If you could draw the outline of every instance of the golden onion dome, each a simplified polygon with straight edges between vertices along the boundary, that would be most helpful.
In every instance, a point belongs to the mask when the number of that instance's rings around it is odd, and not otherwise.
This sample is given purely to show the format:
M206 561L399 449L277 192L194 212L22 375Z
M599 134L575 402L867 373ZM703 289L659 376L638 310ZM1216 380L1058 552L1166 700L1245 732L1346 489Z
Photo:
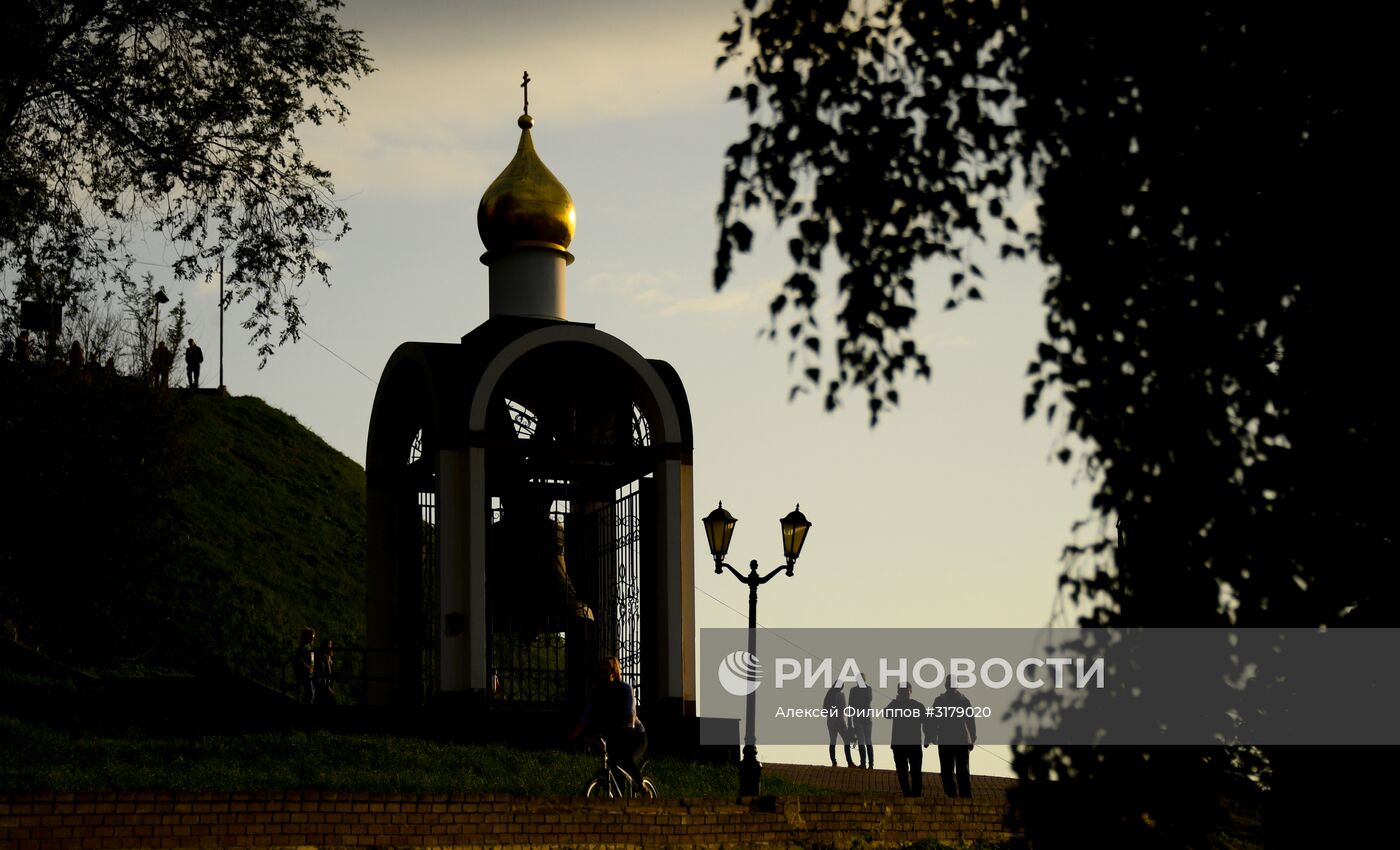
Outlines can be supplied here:
M522 131L515 157L486 190L480 202L477 213L479 234L489 253L513 247L546 247L566 251L572 240L576 225L576 211L569 192L544 164L535 152L530 133L534 120L526 113L517 122Z

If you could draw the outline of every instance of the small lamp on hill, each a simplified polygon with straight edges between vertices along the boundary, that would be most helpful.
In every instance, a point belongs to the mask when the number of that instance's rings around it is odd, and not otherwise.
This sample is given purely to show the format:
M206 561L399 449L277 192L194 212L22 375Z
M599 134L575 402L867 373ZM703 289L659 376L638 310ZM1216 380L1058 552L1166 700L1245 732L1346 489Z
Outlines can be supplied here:
M162 285L154 295L154 324L152 332L152 360L154 360L154 354L156 346L159 342L159 321L160 305L169 303L170 299Z

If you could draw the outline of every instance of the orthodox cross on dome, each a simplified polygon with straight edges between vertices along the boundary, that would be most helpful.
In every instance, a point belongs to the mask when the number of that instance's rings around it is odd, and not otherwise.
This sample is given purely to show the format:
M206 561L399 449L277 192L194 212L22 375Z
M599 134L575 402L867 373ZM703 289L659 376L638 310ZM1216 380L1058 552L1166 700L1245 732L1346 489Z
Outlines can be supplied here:
M528 104L528 84L530 80L527 70L523 74L523 80L521 84L523 90L524 104L523 113L529 115Z

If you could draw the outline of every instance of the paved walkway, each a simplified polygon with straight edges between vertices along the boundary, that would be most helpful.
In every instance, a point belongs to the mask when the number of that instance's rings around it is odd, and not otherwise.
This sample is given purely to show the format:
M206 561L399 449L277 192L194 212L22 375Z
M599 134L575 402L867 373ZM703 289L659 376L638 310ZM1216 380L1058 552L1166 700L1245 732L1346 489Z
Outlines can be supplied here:
M764 772L805 784L850 793L876 795L901 795L895 771L891 768L866 770L857 768L768 763L764 765ZM1017 783L1014 778L977 775L972 775L973 798L1005 800L1006 791ZM923 791L925 799L945 799L939 774L925 770L923 776Z

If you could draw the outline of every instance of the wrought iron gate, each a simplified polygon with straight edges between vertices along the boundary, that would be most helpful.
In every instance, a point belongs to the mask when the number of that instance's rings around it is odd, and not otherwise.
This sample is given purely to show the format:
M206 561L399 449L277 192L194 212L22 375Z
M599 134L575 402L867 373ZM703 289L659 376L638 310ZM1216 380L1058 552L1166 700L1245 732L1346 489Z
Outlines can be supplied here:
M417 501L422 564L420 583L421 620L423 627L420 661L420 674L422 682L422 699L429 699L436 694L439 674L439 624L441 617L439 602L440 588L436 506L436 494L432 492L418 492Z
M508 520L510 505L492 505L487 592L493 705L545 709L579 704L585 698L598 661L609 654L618 657L624 678L642 695L642 556L641 498L639 481L613 491L610 501L572 502L555 498L549 506L548 522ZM566 580L541 563L540 537L550 538L567 568ZM544 484L563 494L569 490L568 482L552 481Z
M587 516L584 546L597 570L597 646L592 662L612 654L619 659L623 679L633 685L640 705L644 691L642 676L642 548L641 497L639 482L634 481L619 489L612 503L603 505Z

